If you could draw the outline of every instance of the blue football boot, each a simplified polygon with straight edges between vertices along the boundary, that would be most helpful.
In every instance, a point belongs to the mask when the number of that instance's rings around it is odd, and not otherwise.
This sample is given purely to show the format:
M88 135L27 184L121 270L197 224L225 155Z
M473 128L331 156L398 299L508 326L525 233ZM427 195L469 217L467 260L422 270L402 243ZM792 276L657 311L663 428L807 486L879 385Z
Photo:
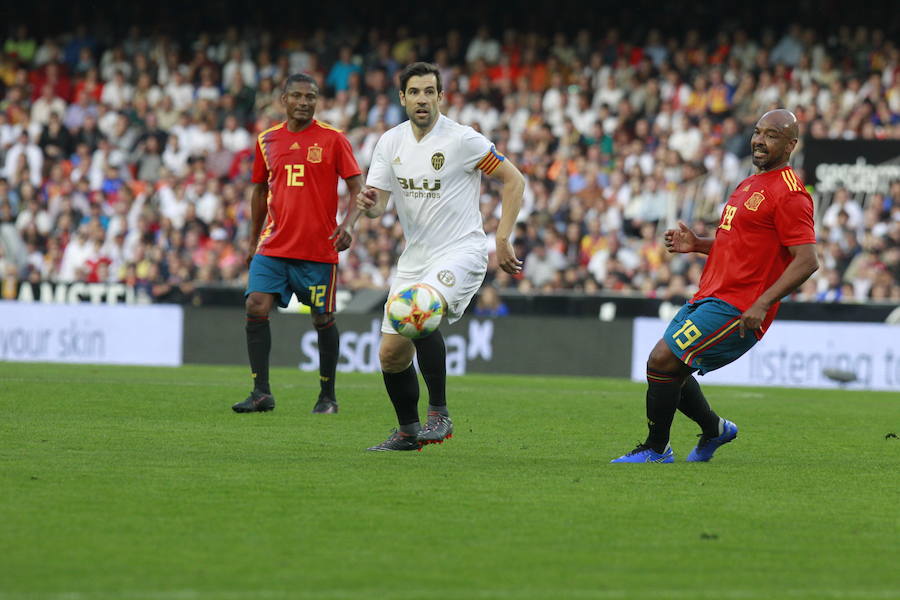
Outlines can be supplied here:
M634 450L616 459L609 461L612 463L674 463L674 454L670 446L667 445L663 453L658 453L648 446L644 444L639 444Z
M732 441L737 437L738 431L737 425L730 421L723 419L720 424L721 433L716 437L710 438L700 435L700 440L697 445L691 452L687 458L687 462L707 462L712 458L716 450L721 446Z

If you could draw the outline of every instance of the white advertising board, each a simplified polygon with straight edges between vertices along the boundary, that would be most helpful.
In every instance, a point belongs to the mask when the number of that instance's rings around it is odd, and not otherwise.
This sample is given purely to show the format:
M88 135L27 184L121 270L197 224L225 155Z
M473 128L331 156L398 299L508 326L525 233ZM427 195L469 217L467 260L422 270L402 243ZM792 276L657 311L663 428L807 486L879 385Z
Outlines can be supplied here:
M727 384L732 385L859 389L900 391L900 326L875 323L837 323L782 321L776 319L767 333L749 352L731 364L703 376L699 381L703 384ZM652 348L662 336L668 323L659 319L639 318L634 321L631 377L636 381L645 381L646 362ZM840 384L823 375L826 369L836 369L853 373L858 379L853 383Z
M0 301L0 360L13 361L118 364L174 366L182 365L183 313L182 307L177 305L112 305L23 303L11 301Z

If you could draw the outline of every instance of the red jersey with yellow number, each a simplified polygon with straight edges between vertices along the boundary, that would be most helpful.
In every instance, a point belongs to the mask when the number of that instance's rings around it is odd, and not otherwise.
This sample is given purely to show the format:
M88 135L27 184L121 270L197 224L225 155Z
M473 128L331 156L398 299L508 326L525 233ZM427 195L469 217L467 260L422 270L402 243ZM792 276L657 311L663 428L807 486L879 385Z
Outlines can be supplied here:
M699 289L691 302L710 297L718 298L744 312L780 277L792 260L788 247L816 243L812 199L793 170L788 166L781 169L757 174L742 181L728 199L701 279ZM769 310L757 334L760 339L774 318L779 306L777 301Z
M252 179L253 183L268 183L267 215L257 246L257 253L264 255L329 263L338 263L338 254L329 238L335 229L338 204L337 186L339 177L346 179L361 173L348 140L340 131L314 119L311 124L301 131L291 133L284 122L260 133L257 140Z

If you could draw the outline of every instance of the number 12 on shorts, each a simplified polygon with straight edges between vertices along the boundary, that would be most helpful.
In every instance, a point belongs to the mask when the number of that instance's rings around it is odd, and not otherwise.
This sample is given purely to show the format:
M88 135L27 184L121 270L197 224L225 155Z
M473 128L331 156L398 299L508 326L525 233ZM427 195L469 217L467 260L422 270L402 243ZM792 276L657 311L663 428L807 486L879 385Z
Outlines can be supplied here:
M702 336L701 332L691 320L686 320L683 326L677 331L672 336L679 348L683 350L685 349ZM679 339L682 335L683 339Z
M323 307L325 303L325 297L327 289L327 285L315 285L313 286L309 286L311 306L319 307Z

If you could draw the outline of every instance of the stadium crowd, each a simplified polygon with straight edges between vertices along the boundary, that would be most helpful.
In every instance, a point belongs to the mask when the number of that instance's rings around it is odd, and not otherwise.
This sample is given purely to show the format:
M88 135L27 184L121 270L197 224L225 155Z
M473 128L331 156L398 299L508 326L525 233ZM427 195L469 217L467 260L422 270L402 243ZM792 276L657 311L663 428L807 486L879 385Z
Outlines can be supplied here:
M0 50L0 264L6 298L15 293L15 281L123 282L155 301L188 301L197 285L243 285L246 274L249 182L256 134L283 119L279 87L289 73L308 72L321 83L317 117L346 131L364 172L380 134L406 118L397 100L396 72L413 59L435 61L442 71L447 116L485 132L521 168L529 183L514 245L526 265L520 279L490 267L487 282L499 290L628 293L671 299L688 298L698 283L703 258L693 255L668 256L661 245L661 231L680 219L711 235L729 190L749 172L749 135L756 120L768 109L781 105L796 112L808 136L853 139L900 139L900 47L879 29L840 27L827 36L799 25L751 34L738 29L706 38L695 28L673 38L654 29L638 41L617 30L546 35L520 30L491 31L484 26L469 38L452 29L441 39L419 36L401 26L387 35L375 29L357 37L328 35L323 29L305 38L275 40L270 35L246 35L233 26L220 34L199 33L187 42L133 28L121 39L96 39L82 27L65 35L37 39L22 25L11 28ZM900 180L883 193L858 197L841 188L821 211L817 225L823 268L795 297L823 301L900 301ZM379 220L360 219L353 247L341 256L341 285L347 289L386 288L404 238L391 213ZM481 206L488 235L496 229L499 212L499 191L485 179Z

